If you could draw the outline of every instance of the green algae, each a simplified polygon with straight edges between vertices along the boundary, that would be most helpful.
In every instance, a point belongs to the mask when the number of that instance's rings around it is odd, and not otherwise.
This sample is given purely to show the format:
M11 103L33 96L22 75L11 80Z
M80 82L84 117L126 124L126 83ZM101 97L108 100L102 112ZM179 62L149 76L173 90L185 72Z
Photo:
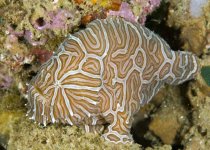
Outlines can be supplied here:
M9 150L18 149L24 150L29 149L37 150L41 149L52 150L56 149L61 150L65 149L80 150L87 150L91 149L100 150L107 149L105 150L110 150L114 149L119 150L137 150L141 147L137 144L118 144L118 145L106 142L102 139L99 135L91 133L86 133L85 135L84 130L83 130L75 126L71 126L49 125L48 127L44 128L35 124L23 117L23 118L16 122L13 127L14 127L13 130L10 135L10 139L8 144L8 148Z
M144 150L172 150L172 147L169 145L163 145L162 147L156 146L152 147L154 148L149 147Z
M0 90L0 97L1 95L0 102L0 145L4 147L6 149L10 135L11 132L13 128L12 125L24 115L25 115L25 109L24 104L25 102L20 97L20 95L16 88L13 88L12 87L13 91L6 91Z
M204 66L203 68L202 66L201 73L201 74L207 85L210 86L210 66Z
M3 24L4 22L4 20L1 16L0 18L0 24Z
M21 110L19 109L24 108L24 103L25 105L26 101L20 97L20 93L18 92L17 88L12 88L12 92L6 91L5 92L3 96L1 97L0 106L0 112L6 111L4 110L10 111Z

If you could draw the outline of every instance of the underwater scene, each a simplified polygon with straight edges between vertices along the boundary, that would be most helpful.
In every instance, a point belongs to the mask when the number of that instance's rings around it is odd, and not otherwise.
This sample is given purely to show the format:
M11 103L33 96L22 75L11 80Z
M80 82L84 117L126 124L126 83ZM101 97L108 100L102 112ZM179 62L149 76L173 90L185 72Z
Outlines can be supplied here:
M210 0L0 0L0 150L131 150L210 150Z

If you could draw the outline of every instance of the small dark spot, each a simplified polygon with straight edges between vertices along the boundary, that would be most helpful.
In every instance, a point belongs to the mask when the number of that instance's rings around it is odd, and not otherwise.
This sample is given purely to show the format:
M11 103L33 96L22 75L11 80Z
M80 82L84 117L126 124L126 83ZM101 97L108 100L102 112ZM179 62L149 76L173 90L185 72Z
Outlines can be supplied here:
M206 136L207 134L207 129L204 129L200 126L198 126L198 131L202 136Z
M18 37L18 42L23 43L27 42L26 41L24 37L25 36L22 36Z
M32 71L30 72L29 73L29 77L30 75L32 80L32 77L36 76L37 73L33 71Z
M76 9L79 11L85 10L79 6L76 6Z
M195 96L193 97L197 96L197 94L194 88L193 90L192 88L191 92L192 96Z
M17 26L18 25L14 24L9 25L15 30L17 27Z
M36 20L37 25L41 27L45 25L45 22L43 17L41 17Z
M31 64L27 64L27 63L23 65L23 69L26 70L30 69L31 68Z
M31 79L35 76L36 76L37 73L34 71L30 71L32 70L28 71L27 76L25 76L27 81L33 80ZM28 69L32 67L33 66L29 66L29 68Z
M45 138L43 138L41 142L43 144L47 144L47 139Z
M209 52L205 53L206 55L210 55L210 51L210 49L208 49Z

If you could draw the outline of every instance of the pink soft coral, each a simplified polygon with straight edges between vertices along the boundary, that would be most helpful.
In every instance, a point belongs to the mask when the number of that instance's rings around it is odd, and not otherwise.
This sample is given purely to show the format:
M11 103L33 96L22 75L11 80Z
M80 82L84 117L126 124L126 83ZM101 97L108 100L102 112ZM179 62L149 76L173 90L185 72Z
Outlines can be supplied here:
M135 16L134 15L131 8L129 4L125 2L122 2L121 6L119 11L114 11L110 10L108 13L108 17L110 15L115 16L119 16L124 18L129 21L133 22L137 22L138 18Z
M119 11L111 11L111 9L108 13L108 16L112 15L115 16L119 16L124 18L129 21L134 22L138 22L142 24L144 24L146 20L146 16L155 10L160 4L161 0L131 0L130 3L130 4L126 2L122 2L121 6ZM134 13L134 7L139 7L139 12Z
M45 12L47 13L45 17L46 18L39 18L33 23L36 29L37 28L38 30L49 29L68 29L71 24L69 24L67 23L70 18L71 20L74 16L74 13L64 9L60 9L55 11Z

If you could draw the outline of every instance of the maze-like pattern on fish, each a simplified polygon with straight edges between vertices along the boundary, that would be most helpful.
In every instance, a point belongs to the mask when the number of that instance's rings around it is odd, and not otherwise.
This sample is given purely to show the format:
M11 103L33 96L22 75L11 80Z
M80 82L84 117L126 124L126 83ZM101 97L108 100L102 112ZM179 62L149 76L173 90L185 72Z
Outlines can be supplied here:
M164 83L173 84L178 84L193 78L199 69L196 56L186 52L176 52L172 51L165 41L146 28L138 24L128 22L120 18L109 18L104 20L96 20L89 24L86 29L69 36L60 46L58 50L47 63L43 65L37 75L31 82L29 89L29 108L28 115L34 120L45 125L51 122L60 122L72 125L84 126L87 131L102 129L104 124L109 124L102 136L107 140L117 143L121 142L125 143L133 140L130 134L130 130L134 114L139 110L141 104L148 103Z

